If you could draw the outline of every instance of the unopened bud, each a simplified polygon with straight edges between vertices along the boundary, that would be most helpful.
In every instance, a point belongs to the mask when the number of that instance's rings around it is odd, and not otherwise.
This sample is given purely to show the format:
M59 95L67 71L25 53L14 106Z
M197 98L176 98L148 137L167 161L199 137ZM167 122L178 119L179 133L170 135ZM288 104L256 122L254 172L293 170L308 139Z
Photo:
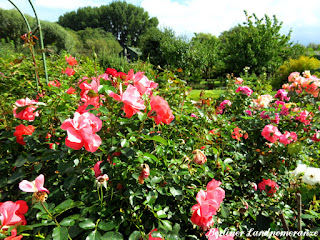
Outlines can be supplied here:
M207 160L207 158L204 153L200 150L196 149L198 150L193 151L193 154L195 154L193 159L195 163L200 165L204 164Z

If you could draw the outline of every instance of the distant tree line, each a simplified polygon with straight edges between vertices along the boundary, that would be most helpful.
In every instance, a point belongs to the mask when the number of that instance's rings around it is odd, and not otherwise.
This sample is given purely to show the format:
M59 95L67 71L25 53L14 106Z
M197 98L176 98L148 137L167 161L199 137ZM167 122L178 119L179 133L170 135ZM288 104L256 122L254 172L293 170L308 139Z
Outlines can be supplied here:
M180 69L180 75L188 80L195 81L215 78L231 73L238 76L242 73L245 67L249 67L252 74L265 74L270 77L276 72L279 67L291 59L297 59L301 56L319 55L319 44L310 44L306 47L300 44L295 44L290 41L291 33L283 34L279 33L283 24L275 16L271 18L266 15L260 19L254 14L250 16L245 12L246 21L222 33L217 37L207 33L195 33L191 39L183 36L177 36L173 30L168 28L158 29L158 19L151 17L144 9L122 1L116 1L100 7L85 7L65 14L59 17L58 24L45 21L41 21L46 46L51 48L57 52L64 50L71 54L82 54L90 56L94 50L98 55L101 64L105 67L114 67L121 70L128 60L120 54L123 48L133 47L141 49L140 60L148 61L156 67L175 69ZM0 38L10 39L21 45L20 37L26 30L23 20L17 11L0 9ZM26 16L34 27L35 22L32 17Z
M119 42L122 47L131 46L138 46L141 37L149 28L158 26L158 19L154 17L150 17L148 13L143 8L135 6L126 2L116 1L100 7L88 7L80 8L76 11L69 12L59 17L58 23L62 26L76 31L80 30L84 30L87 28L100 28L107 32L111 32Z

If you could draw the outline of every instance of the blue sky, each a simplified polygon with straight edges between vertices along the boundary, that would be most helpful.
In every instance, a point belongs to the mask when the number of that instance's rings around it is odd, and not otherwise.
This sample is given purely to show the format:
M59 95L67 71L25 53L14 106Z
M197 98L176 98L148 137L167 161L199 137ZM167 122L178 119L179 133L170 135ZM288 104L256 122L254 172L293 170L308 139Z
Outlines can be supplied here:
M177 35L184 35L191 36L196 32L210 33L217 36L222 32L231 28L236 25L245 21L245 16L243 11L247 10L249 14L255 13L260 19L266 14L271 17L275 14L279 21L283 21L282 33L286 34L292 29L291 40L305 45L311 42L320 44L320 0L307 0L296 2L289 0L226 0L222 1L214 0L127 0L127 2L144 8L150 15L158 18L160 23L160 27L168 27L173 29ZM40 19L51 21L57 21L59 16L70 11L76 10L80 7L91 6L98 6L110 3L112 0L32 0ZM27 0L12 0L23 12L32 16L32 10ZM0 4L0 8L9 9L14 8L7 0L1 0Z

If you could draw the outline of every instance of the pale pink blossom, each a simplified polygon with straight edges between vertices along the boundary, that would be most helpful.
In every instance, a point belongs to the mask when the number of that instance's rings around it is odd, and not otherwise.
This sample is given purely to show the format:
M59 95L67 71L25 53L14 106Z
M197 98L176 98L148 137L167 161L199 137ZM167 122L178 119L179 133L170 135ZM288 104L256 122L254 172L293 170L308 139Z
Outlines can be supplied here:
M35 180L31 182L26 180L21 181L19 184L20 191L21 190L25 192L35 192L33 193L40 192L45 192L49 193L48 188L47 190L44 186L44 175L42 174L40 174Z
M235 79L235 84L240 85L245 81L243 79L238 77L238 78Z

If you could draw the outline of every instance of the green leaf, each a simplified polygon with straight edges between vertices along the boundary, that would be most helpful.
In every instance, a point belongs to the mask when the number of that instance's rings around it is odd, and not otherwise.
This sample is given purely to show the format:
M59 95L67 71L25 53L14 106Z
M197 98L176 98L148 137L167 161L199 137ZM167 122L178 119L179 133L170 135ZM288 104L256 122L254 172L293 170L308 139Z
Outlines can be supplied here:
M166 232L171 231L172 231L172 222L171 222L168 220L161 220L161 222L159 224L160 228L164 229Z
M20 154L18 158L15 162L14 165L15 167L19 167L23 166L24 163L27 162L27 159L25 158L21 155Z
M59 214L73 207L74 206L72 206L74 202L72 199L68 199L66 200L57 206L55 207L54 212L55 214Z
M23 171L19 171L21 172L16 172L12 174L7 183L7 184L11 184L17 181L18 180L22 180L24 178L25 174Z
M61 226L65 227L69 227L74 225L75 223L75 219L68 217L67 217L63 219L60 223Z
M113 229L114 227L115 229L116 224L115 224L111 221L106 222L106 221L103 220L99 222L98 227L100 229L104 231L109 231Z
M121 233L117 232L107 232L107 233L103 235L103 238L110 240L123 240L123 237Z
M316 216L308 214L303 214L302 213L301 218L306 219L311 219L316 218Z
M95 230L91 232L86 238L86 240L99 240L101 239L101 235L99 231Z
M143 155L159 163L160 163L160 161L155 155L148 153L144 153Z
M140 121L142 121L146 120L147 116L147 113L143 113L145 114L138 114L138 117Z
M56 240L68 240L68 229L64 227L55 227L52 234L52 238Z
M120 142L120 144L122 148L125 147L129 147L129 143L127 139L121 139Z
M222 216L225 218L228 218L230 213L229 209L222 204L220 206Z
M148 140L153 140L161 143L165 145L169 145L168 144L166 140L160 136L154 136L152 137Z
M129 240L139 240L142 236L140 232L139 231L135 231L131 233L129 237Z
M176 196L183 195L183 191L180 189L178 189L174 187L170 187L170 191L173 196L176 197Z
M86 219L80 223L79 224L80 227L86 230L91 229L93 229L95 227L95 223L90 219Z
M158 217L161 218L166 218L167 216L167 215L164 210L159 210L157 213Z

